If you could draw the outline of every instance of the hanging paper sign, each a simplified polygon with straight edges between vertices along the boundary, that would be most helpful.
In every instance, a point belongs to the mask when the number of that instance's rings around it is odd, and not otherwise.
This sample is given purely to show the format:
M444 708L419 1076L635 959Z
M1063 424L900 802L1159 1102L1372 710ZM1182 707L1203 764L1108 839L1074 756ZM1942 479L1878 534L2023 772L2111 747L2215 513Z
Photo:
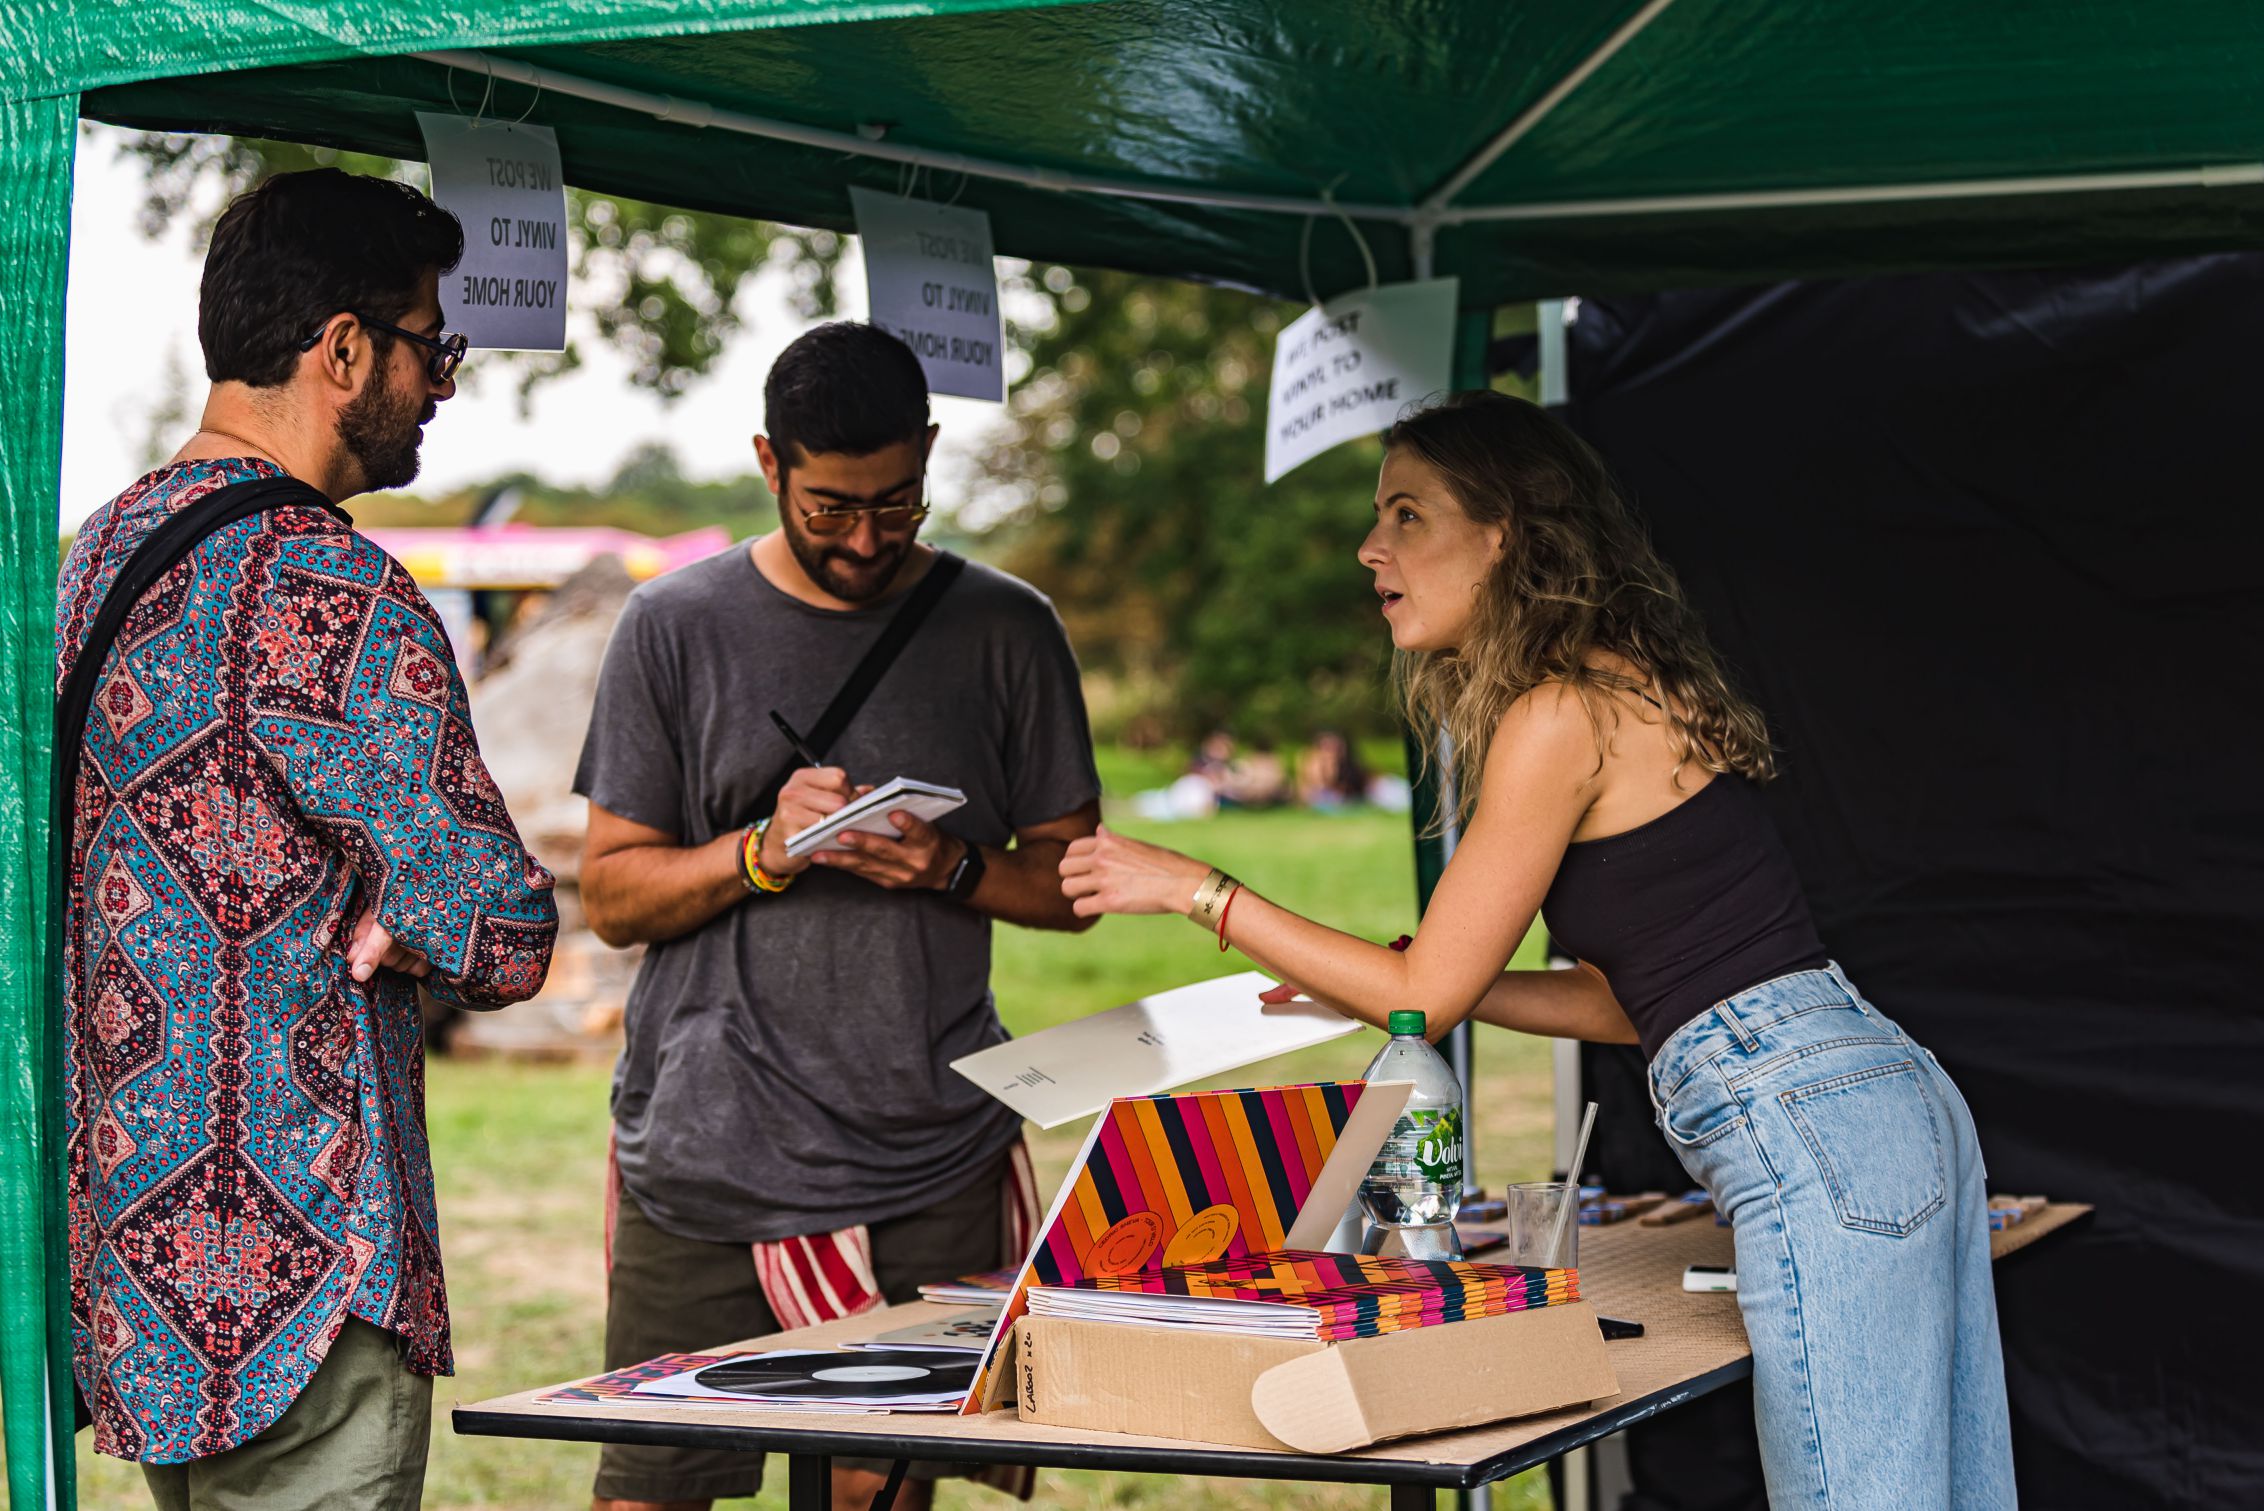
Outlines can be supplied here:
M931 392L997 401L1004 397L1002 332L988 213L852 187L850 193L864 256L871 322L901 338L920 358Z
M544 127L421 112L416 114L426 143L434 200L457 216L463 229L465 249L460 265L440 280L440 300L449 330L463 333L478 349L563 350L568 272L564 185L555 133Z
M1408 403L1446 389L1451 382L1453 329L1459 280L1447 278L1383 286L1344 295L1299 317L1277 336L1268 407L1264 478L1270 483L1310 458L1342 442L1386 429Z

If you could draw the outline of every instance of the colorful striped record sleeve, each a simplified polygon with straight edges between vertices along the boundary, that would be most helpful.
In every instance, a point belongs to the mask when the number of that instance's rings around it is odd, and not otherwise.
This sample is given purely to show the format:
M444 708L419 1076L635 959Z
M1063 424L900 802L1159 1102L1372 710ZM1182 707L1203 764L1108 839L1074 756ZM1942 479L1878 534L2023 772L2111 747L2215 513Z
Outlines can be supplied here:
M1014 1286L967 1409L980 1410L998 1354L998 1342L1023 1313L1030 1285L1071 1285L1092 1274L1131 1274L1281 1249L1366 1088L1357 1082L1167 1094L1117 1099L1099 1118Z
M1300 1251L1278 1251L1132 1274L1083 1278L1064 1288L1132 1295L1178 1296L1305 1307L1316 1315L1316 1336L1327 1339L1360 1337L1553 1305L1579 1299L1577 1270L1510 1267L1459 1261L1432 1261Z

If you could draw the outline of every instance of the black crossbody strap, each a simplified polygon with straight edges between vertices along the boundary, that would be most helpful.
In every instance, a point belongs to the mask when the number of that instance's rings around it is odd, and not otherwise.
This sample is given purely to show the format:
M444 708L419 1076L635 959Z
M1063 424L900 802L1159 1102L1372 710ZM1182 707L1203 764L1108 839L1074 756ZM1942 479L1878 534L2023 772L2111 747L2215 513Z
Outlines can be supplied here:
M58 696L52 752L51 842L58 901L62 882L67 875L75 811L76 781L86 720L104 659L136 603L211 534L244 517L291 504L318 507L349 523L349 517L316 489L292 477L256 479L228 485L181 509L157 528L135 552L113 581Z
M933 563L850 673L814 726L803 732L812 753L824 757L867 700L925 618L964 569L965 560L950 551L939 550ZM778 794L800 763L798 759L788 761L762 790L754 812L767 816L775 807Z

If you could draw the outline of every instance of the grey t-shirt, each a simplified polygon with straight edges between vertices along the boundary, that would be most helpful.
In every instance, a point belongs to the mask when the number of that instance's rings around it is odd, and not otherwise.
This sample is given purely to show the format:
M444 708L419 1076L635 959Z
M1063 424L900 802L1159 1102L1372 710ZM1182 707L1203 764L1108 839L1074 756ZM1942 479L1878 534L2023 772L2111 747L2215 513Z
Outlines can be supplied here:
M809 868L784 895L749 898L687 936L651 946L631 992L612 1098L622 1179L655 1224L682 1237L721 1242L767 1241L901 1216L953 1193L1019 1137L1019 1119L950 1068L948 1061L1007 1039L989 994L990 921L936 892L889 891L848 874ZM609 644L574 788L612 813L698 844L748 824L761 789L793 756L767 713L775 709L806 735L901 600L845 612L812 608L770 585L741 546L649 582L631 596ZM1017 828L1062 818L1097 798L1099 787L1075 659L1050 601L1015 578L972 562L942 597L825 758L861 783L906 776L962 788L968 801L938 826L971 842L1003 846Z

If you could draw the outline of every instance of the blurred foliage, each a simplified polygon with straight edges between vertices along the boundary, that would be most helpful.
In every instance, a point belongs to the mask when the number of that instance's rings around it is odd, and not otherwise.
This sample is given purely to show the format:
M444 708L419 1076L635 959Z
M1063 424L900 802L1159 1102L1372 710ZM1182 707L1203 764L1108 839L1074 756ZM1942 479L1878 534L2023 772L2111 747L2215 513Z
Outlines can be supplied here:
M559 485L525 473L513 474L476 487L429 498L407 493L364 494L348 506L358 525L381 527L448 527L468 524L486 500L507 489L517 494L509 517L513 522L541 526L608 526L661 537L716 524L725 527L735 539L746 539L776 526L776 507L759 473L718 480L686 478L672 447L654 440L634 448L608 480L590 485Z
M601 338L627 355L636 384L672 398L711 369L740 323L734 306L743 281L774 259L788 267L795 313L812 321L836 314L835 272L844 247L839 235L722 215L702 214L570 188L566 192L569 252L577 305L591 310ZM236 137L129 132L118 149L143 171L145 190L139 223L145 235L160 236L181 216L192 217L200 247L222 207L235 195L278 173L328 166L422 184L424 165L303 144ZM518 374L522 402L541 382L579 367L583 353L571 337L563 353L493 353Z
M1052 305L1051 325L1020 324L1011 334L1032 365L1008 399L1006 431L984 460L990 479L1019 505L998 531L997 559L1054 597L1094 683L1094 720L1103 735L1140 741L1191 736L1221 725L1244 735L1296 740L1326 726L1371 732L1392 727L1385 684L1389 645L1366 572L1354 555L1368 527L1380 446L1372 440L1326 452L1269 486L1262 482L1263 422L1273 336L1298 308L1239 291L1052 266L1031 280Z

